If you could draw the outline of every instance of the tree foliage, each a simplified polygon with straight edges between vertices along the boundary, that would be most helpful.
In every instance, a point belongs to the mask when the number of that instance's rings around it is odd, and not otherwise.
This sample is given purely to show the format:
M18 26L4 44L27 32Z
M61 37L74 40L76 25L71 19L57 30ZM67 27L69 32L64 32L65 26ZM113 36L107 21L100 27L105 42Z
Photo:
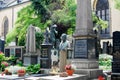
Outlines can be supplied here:
M105 21L100 18L101 17L96 16L94 12L92 14L92 18L94 26L93 25L94 28L93 29L98 31L98 28L100 25L101 29L104 29L108 27L108 21Z
M40 23L40 18L38 18L35 14L35 12L33 8L31 8L31 5L28 6L22 9L18 12L18 17L14 28L7 34L6 41L8 43L16 39L17 36L18 40L18 45L23 46L25 45L25 41L27 29L28 28L30 24L32 24L42 29L44 28L44 27L43 23Z
M50 9L55 9L55 7L57 7L61 4L59 4L58 3L60 3L60 0L30 0L32 1L32 5L34 9L36 14L40 17L41 17L41 22L44 22L45 24L46 20L50 19L50 17L52 13L53 10ZM57 2L57 4L56 6L56 4Z
M115 1L115 5L116 9L120 10L120 0L113 0Z
M12 41L13 39L14 41L17 36L18 40L18 44L22 46L26 45L25 44L25 41L27 29L28 28L30 24L33 24L38 27L42 29L40 30L45 30L45 28L53 24L56 24L57 25L58 35L59 33L58 37L60 37L62 33L73 34L73 33L75 29L76 15L76 11L77 5L75 1L76 0L31 0L32 4L26 7L25 7L18 12L18 16L15 26L7 35L6 42L8 43ZM97 24L101 25L103 29L107 27L104 26L106 26L106 22L105 22L101 19L96 18L95 14L94 16L93 14L93 21Z

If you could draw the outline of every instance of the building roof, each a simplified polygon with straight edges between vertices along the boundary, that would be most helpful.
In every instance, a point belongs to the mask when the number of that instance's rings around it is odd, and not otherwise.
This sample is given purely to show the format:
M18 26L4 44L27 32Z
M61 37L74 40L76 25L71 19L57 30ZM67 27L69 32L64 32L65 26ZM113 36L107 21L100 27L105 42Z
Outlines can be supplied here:
M13 6L17 4L23 3L28 1L30 0L0 0L0 9L8 7Z

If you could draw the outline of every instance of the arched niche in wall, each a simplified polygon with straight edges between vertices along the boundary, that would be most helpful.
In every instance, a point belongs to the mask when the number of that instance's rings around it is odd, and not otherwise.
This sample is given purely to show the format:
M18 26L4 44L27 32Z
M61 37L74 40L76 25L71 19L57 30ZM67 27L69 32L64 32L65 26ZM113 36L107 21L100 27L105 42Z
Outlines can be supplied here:
M8 32L9 25L9 21L7 16L6 15L3 19L2 23L2 27L1 36L4 40L5 39Z

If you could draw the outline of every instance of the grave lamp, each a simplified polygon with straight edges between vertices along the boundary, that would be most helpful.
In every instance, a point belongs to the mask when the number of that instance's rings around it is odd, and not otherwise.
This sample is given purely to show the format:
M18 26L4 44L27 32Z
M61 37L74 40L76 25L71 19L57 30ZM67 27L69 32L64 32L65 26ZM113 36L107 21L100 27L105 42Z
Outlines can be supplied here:
M73 52L72 48L68 48L67 51L67 59L72 59L73 57L72 50Z

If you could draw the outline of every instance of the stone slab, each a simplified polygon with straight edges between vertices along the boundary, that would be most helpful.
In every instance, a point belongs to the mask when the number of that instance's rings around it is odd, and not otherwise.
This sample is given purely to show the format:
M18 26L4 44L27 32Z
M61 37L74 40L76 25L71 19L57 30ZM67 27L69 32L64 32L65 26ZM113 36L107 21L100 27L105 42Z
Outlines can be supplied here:
M18 75L17 74L9 75L4 75L6 74L2 75L0 73L0 80L23 80L30 77L37 77L44 76L48 76L48 74L36 74L30 75L26 75L22 77L18 77ZM34 80L36 80L35 78Z
M120 80L120 73L111 73L111 80Z
M60 75L52 76L39 77L39 80L87 80L87 77L84 75L73 74L73 76L63 77L58 76ZM32 79L27 79L30 80L34 80Z
M103 71L99 69L76 69L75 72L77 74L83 74L89 77L87 78L90 79L98 78L98 76L103 75Z

